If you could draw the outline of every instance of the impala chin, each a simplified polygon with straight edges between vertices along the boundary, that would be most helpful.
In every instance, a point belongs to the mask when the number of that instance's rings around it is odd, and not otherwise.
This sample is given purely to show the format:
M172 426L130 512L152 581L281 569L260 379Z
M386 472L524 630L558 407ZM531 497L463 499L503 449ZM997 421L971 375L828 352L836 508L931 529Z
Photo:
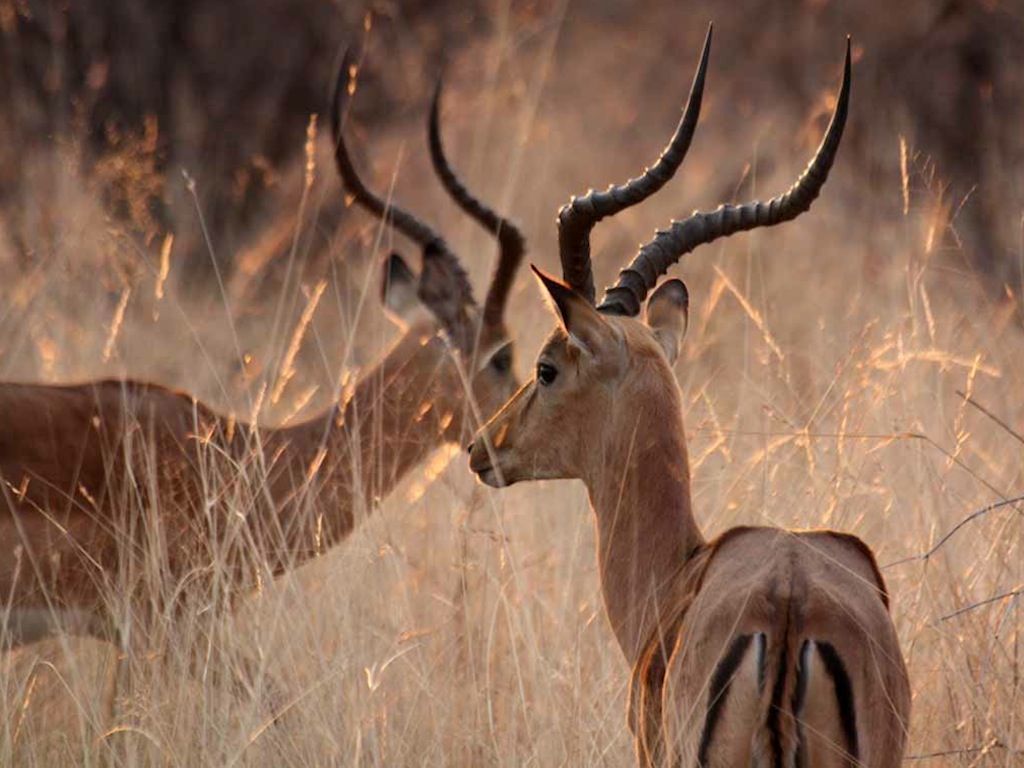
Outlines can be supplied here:
M487 466L477 471L477 477L482 483L493 488L501 488L511 484L500 479L497 470L490 466Z
M498 458L493 450L489 450L482 439L478 438L469 446L470 462L470 468L482 483L491 487L498 488L505 487L516 482L515 478L510 476L508 472L495 461Z

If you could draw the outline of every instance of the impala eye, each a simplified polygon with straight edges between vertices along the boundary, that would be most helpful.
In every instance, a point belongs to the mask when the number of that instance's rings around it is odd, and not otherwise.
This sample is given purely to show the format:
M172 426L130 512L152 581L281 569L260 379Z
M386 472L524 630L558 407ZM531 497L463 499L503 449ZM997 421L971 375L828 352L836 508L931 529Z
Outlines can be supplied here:
M542 385L547 386L553 383L557 377L559 371L552 365L545 362L538 362L536 372L537 379Z
M512 363L512 355L511 346L507 345L492 356L490 360L490 365L494 371L500 374L506 373L511 369Z

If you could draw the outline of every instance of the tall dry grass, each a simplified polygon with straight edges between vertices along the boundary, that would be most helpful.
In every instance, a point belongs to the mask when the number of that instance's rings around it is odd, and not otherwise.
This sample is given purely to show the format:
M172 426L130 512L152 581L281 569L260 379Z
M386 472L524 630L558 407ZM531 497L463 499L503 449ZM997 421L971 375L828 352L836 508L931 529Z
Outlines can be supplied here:
M914 690L910 752L922 765L1019 766L1024 748L1020 590L1024 587L1024 504L1004 502L1024 495L1024 339L1019 292L999 302L967 268L956 239L962 200L949 198L940 168L896 130L872 132L870 149L886 183L866 189L852 134L820 202L799 222L704 248L676 270L691 286L691 326L676 373L685 396L696 514L708 535L740 523L839 528L865 538L883 566ZM593 534L583 488L572 482L535 483L495 493L473 485L462 456L444 452L404 482L347 542L314 563L262 588L233 616L211 625L201 602L168 622L147 625L148 640L119 651L98 641L62 638L19 649L0 661L0 765L624 765L633 758L624 713L628 672L605 622L595 565ZM303 169L279 216L250 237L253 268L202 294L180 283L172 243L164 277L162 243L142 246L105 219L85 178L58 152L38 158L40 184L32 208L45 236L32 263L1 252L5 301L0 310L0 373L5 378L64 382L111 374L156 379L243 414L280 368L308 300L321 280L328 282L278 402L261 415L268 423L296 418L329 401L339 381L383 350L391 334L376 305L376 265L393 243L357 213L326 214L338 195L320 146L314 184L303 190ZM553 213L570 192L624 178L650 160L669 133L686 87L704 22L686 28L668 66L648 51L639 59L624 45L584 51L559 12L512 20L451 64L446 114L450 150L475 186L513 212L531 235L534 261L555 266ZM816 103L799 112L782 99L755 112L723 95L721 75L740 52L718 33L703 122L680 178L649 203L602 226L594 238L600 279L607 280L652 227L726 194L770 194L788 184L813 149ZM490 269L492 245L443 200L428 170L418 114L371 136L352 126L369 174L414 209L443 224L478 280ZM531 281L522 279L510 307L523 376L549 323ZM234 690L212 671L258 659L257 695ZM834 54L809 73L824 104L836 83L842 37L836 33ZM286 715L268 726L265 687L272 678L281 685ZM920 558L973 511L986 508L926 558ZM853 111L869 114L855 70ZM197 645L210 673L188 673ZM109 598L127 616L133 609L114 588ZM1019 228L1021 211L1007 208L1008 226ZM369 67L387 55L371 48Z

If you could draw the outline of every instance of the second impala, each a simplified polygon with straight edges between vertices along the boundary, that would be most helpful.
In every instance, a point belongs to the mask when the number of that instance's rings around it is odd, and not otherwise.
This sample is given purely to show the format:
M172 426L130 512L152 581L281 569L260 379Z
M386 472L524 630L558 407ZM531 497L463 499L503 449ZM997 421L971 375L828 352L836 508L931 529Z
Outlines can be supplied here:
M328 550L352 531L359 507L369 507L440 445L461 440L474 423L474 410L487 417L516 390L511 342L503 320L510 288L523 254L524 238L514 226L473 197L459 182L443 155L438 126L438 91L430 117L431 155L442 182L459 205L499 239L501 253L486 300L480 309L458 259L438 234L411 214L377 197L358 178L342 134L341 115L354 88L355 66L347 55L335 91L332 127L338 171L354 201L423 247L423 268L418 281L397 255L389 259L383 299L395 313L408 315L408 329L380 362L359 379L350 398L298 425L272 430L234 422L187 395L138 381L100 381L70 386L0 383L0 594L4 611L0 645L17 646L59 631L117 639L123 630L107 601L126 592L136 611L172 615L181 599L228 576L218 598L229 604L264 579L282 573ZM248 485L238 478L259 478Z

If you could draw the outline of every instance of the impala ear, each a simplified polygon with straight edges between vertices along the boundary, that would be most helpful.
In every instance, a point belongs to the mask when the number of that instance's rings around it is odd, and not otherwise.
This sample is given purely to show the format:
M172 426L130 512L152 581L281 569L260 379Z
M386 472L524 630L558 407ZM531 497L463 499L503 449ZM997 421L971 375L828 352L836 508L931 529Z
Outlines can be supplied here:
M565 284L531 264L531 268L538 278L551 299L561 324L568 334L571 343L591 355L595 355L606 345L615 341L616 335L613 329L590 302L582 297Z
M651 296L647 303L646 312L646 321L661 345L670 364L674 364L679 354L688 324L689 296L685 284L679 279L671 279L662 283Z
M401 324L409 323L412 318L417 312L422 310L422 305L417 295L417 278L405 261L398 253L393 253L386 259L381 290L381 298L385 308L392 317Z

